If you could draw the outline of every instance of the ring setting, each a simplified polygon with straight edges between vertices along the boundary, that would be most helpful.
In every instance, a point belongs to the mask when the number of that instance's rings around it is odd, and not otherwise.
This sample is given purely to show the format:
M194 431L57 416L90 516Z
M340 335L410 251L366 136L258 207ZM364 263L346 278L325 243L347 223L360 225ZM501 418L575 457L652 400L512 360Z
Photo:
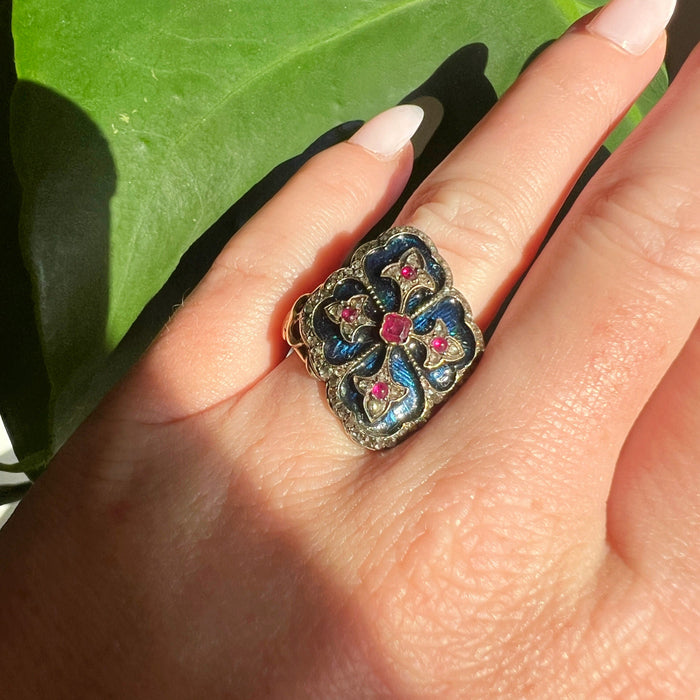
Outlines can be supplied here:
M467 301L452 285L451 271L427 235L412 227L396 227L356 249L347 266L334 271L319 288L297 300L285 323L284 337L304 361L310 374L325 383L328 403L349 436L364 447L375 450L392 447L424 424L471 372L484 349L483 337L473 318Z

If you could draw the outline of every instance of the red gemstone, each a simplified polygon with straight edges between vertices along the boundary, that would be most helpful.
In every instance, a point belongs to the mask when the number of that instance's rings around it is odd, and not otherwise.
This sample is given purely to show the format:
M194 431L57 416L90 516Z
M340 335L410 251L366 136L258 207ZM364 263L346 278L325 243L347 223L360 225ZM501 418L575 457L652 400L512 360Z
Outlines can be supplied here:
M355 321L358 315L358 311L354 308L349 306L347 306L342 309L341 314L341 318L346 321L351 322Z
M402 266L401 273L402 277L408 280L412 280L416 278L417 272L415 268L409 265Z
M380 333L381 337L389 343L400 344L404 343L407 339L412 328L412 322L410 318L400 314L392 313L388 313L384 318Z
M372 387L371 391L374 397L380 400L382 400L386 398L389 392L389 386L384 382L376 382Z
M431 345L434 350L441 354L445 352L448 346L448 342L446 338L438 336L431 341Z

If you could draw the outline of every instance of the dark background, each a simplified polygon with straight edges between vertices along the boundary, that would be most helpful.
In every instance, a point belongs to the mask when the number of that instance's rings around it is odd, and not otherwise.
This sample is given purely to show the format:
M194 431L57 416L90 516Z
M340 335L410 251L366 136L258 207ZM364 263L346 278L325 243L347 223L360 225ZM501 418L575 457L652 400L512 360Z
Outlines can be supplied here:
M683 62L693 48L700 40L700 0L678 0L677 9L668 29L669 39L667 58L667 65L670 75L675 76Z

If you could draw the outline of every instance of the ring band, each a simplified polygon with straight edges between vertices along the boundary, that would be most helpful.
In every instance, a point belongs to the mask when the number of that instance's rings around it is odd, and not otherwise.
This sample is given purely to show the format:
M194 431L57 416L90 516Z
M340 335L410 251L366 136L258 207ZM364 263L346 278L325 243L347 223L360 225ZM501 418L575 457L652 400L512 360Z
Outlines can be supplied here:
M325 383L328 403L350 437L366 448L375 450L392 447L426 422L438 406L450 396L472 370L484 348L483 336L473 319L467 300L452 286L452 273L427 235L411 227L396 227L356 249L348 265L335 271L314 291L299 298L288 315L283 332L284 338L304 361L310 374Z

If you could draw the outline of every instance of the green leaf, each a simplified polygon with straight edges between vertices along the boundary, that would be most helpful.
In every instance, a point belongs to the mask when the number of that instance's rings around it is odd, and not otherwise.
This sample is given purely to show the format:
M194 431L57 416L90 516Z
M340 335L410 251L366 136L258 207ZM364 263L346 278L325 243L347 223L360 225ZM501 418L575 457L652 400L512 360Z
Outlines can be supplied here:
M20 207L20 189L11 158L9 135L9 113L10 97L16 82L10 26L10 3L0 4L0 133L5 138L0 138L0 181L3 185L0 200L0 411L17 454L24 455L46 446L48 439L47 411L49 399L49 386L34 318L30 281L23 264L17 233Z
M113 353L143 308L166 280L187 248L273 166L297 153L328 128L350 119L365 119L396 102L425 79L452 53L466 44L481 43L488 49L486 76L501 95L536 48L556 37L592 3L569 0L312 0L276 4L254 0L112 0L14 0L13 27L18 80L13 99L13 153L23 191L21 240L34 291L37 324L51 387L48 411L50 452L54 452L90 410L121 369ZM37 400L36 413L46 415L47 407ZM634 113L623 128L628 130L639 115ZM31 452L46 446L33 444Z
M0 484L0 505L4 505L18 501L26 494L31 486L31 482L22 482L14 484Z
M26 474L31 480L35 480L43 472L52 456L48 450L42 450L26 456L18 462L8 464L0 463L0 470L7 473L19 474L22 473Z

